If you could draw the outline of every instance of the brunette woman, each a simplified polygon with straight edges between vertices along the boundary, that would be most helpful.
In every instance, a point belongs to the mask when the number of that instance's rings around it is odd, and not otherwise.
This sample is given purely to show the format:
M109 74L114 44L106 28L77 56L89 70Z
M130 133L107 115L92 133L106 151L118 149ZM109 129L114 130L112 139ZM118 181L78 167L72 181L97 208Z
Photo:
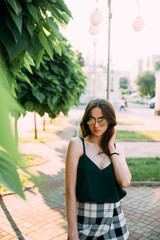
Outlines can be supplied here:
M104 99L96 99L89 102L86 108L80 124L83 138L76 137L71 140L68 149L66 159L66 203L68 226L68 236L69 240L88 240L93 239L102 240L106 239L123 240L128 239L129 234L120 201L126 194L125 188L130 185L131 175L125 160L125 155L123 147L119 144L114 143L116 134L115 127L117 123L114 109L110 102Z

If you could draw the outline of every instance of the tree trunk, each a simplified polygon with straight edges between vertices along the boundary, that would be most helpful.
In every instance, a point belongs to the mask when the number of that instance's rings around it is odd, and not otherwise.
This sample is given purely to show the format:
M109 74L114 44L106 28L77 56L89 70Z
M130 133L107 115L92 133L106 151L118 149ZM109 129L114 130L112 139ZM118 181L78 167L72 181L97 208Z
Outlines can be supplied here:
M43 131L45 131L45 115L44 113L43 120Z
M35 129L34 127L35 133L35 139L37 139L37 130L36 117L36 112L34 112L34 125Z

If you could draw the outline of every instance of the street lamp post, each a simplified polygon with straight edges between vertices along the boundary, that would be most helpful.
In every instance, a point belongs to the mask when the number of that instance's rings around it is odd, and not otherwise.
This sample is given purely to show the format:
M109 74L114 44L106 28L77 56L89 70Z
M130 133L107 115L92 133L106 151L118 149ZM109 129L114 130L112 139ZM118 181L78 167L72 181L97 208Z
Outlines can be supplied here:
M108 28L108 54L107 69L107 100L109 100L110 86L110 42L111 26L111 20L112 16L111 11L111 0L108 0L109 15Z

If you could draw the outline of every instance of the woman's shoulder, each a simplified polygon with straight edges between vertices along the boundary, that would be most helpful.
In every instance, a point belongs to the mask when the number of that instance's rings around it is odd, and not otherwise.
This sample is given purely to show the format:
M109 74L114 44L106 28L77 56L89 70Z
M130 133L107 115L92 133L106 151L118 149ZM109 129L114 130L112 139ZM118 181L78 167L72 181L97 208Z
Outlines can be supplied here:
M75 137L71 139L69 145L69 150L71 150L71 151L79 153L80 156L83 152L83 146L82 141L79 137Z
M82 147L83 146L82 143L82 139L81 141L80 137L75 137L71 139L69 145L73 147L73 148L76 147Z
M70 142L70 143L78 145L76 144L78 144L82 143L82 139L81 141L80 137L75 137L71 139Z

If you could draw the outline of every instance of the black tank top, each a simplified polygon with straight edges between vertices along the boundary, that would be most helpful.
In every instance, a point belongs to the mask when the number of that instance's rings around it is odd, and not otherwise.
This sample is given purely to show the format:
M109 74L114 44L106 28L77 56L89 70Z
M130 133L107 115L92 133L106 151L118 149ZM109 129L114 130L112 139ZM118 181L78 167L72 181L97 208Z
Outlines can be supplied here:
M80 157L77 172L76 193L77 201L84 202L88 202L105 203L107 202L112 203L117 202L123 198L126 194L126 191L122 188L121 188L116 179L112 163L102 170L86 155L85 144L83 137L82 139L84 152L82 156Z

